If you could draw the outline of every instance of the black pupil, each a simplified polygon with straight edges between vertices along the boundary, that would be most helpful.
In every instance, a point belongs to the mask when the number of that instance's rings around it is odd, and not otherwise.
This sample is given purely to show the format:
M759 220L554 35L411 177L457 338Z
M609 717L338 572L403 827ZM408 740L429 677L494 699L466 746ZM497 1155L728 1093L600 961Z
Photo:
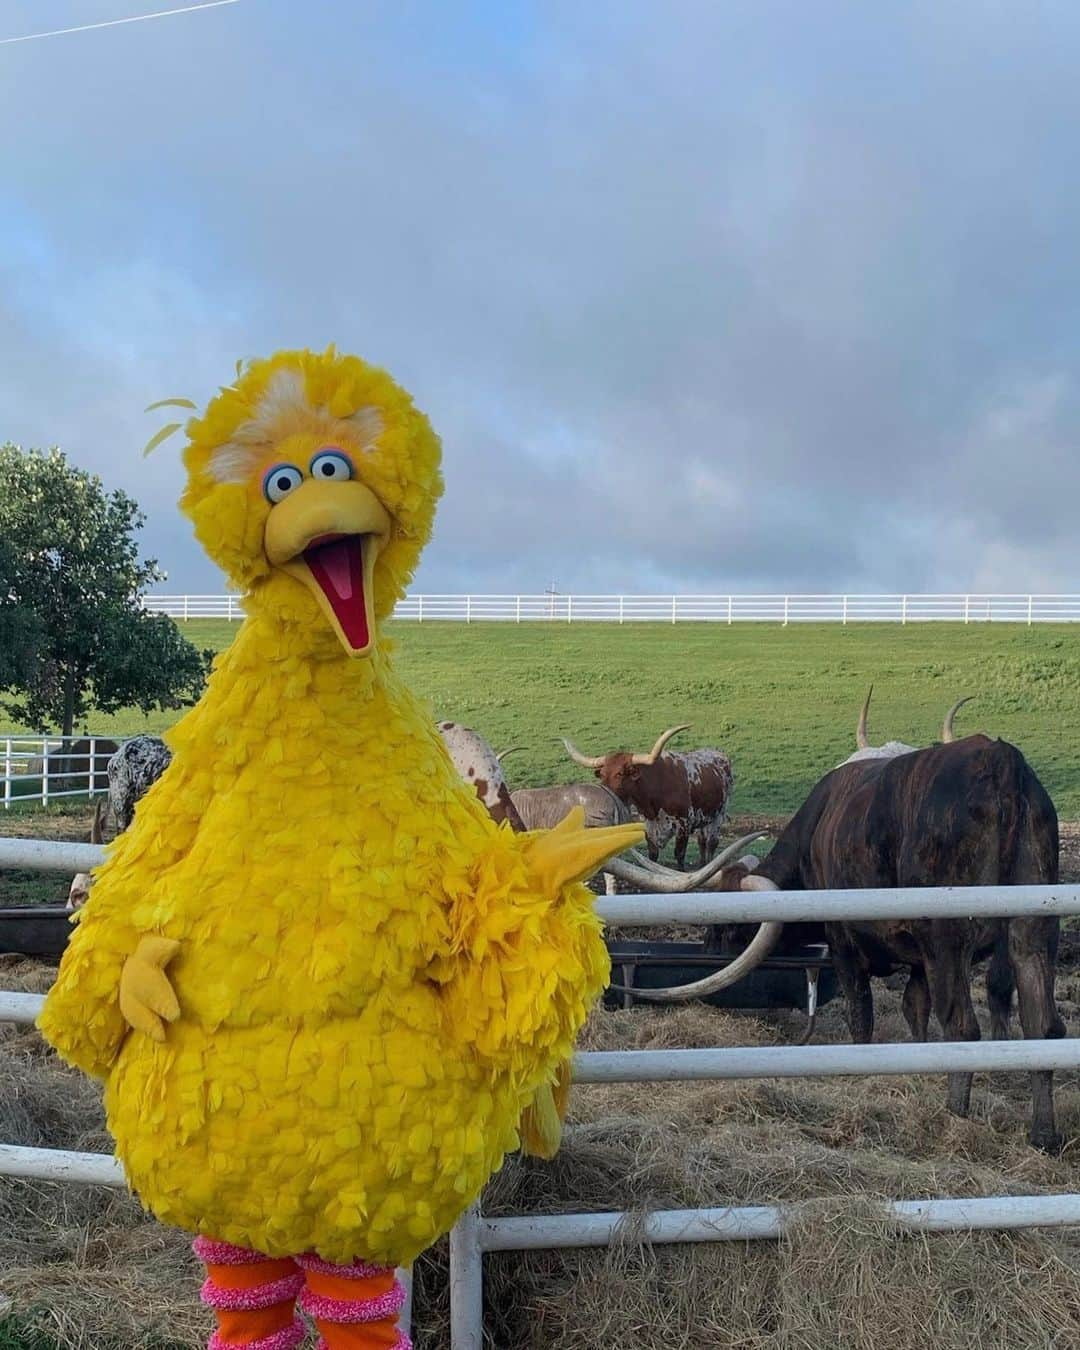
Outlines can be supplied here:
M277 481L278 489L282 492L286 492L291 489L292 483L290 477L286 475L282 475Z
M322 471L323 475L329 477L333 475L335 471L335 465L331 462L325 462L322 467Z

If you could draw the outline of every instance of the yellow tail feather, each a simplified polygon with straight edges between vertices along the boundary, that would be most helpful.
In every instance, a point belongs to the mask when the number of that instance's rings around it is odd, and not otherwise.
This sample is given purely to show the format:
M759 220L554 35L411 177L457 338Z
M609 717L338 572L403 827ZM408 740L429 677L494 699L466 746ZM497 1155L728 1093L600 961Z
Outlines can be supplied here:
M549 1160L555 1156L561 1143L562 1125L568 1105L570 1086L570 1064L564 1063L558 1067L555 1084L543 1084L523 1114L520 1128L521 1150L525 1155Z

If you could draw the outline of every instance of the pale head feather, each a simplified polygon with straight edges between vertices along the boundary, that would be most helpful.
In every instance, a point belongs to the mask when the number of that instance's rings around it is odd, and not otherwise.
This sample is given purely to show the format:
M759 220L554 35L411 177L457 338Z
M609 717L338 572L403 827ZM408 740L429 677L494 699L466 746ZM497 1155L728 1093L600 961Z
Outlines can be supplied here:
M307 401L302 373L292 369L280 369L274 373L259 399L252 417L236 428L230 441L216 448L209 457L208 472L219 483L242 483L247 481L268 447L290 435L300 432L314 432L332 443L336 431L346 428L364 452L372 450L382 428L380 412L375 407L363 407L346 419L336 418L324 408L311 406Z

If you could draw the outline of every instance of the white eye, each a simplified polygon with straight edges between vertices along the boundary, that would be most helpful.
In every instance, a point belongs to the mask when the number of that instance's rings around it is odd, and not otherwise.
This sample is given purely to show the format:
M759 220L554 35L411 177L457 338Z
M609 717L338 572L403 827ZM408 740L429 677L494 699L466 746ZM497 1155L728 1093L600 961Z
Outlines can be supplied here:
M347 481L353 477L353 465L344 452L336 449L324 448L312 458L309 471L313 479L323 481Z
M276 465L267 471L263 480L263 490L266 497L272 504L276 503L301 484L304 476L296 466L286 463Z

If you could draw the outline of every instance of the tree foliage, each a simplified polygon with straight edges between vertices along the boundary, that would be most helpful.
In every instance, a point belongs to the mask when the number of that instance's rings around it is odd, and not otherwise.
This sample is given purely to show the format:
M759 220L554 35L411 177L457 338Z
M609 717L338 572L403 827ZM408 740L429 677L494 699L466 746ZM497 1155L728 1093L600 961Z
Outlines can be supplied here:
M0 447L0 687L8 696L2 705L15 718L40 731L58 726L67 736L92 707L107 714L132 705L145 712L192 703L202 690L211 654L195 650L167 617L145 613L139 596L164 576L154 559L140 559L136 535L145 519L135 502L121 491L107 492L99 478L71 466L60 450L24 452L11 444Z

